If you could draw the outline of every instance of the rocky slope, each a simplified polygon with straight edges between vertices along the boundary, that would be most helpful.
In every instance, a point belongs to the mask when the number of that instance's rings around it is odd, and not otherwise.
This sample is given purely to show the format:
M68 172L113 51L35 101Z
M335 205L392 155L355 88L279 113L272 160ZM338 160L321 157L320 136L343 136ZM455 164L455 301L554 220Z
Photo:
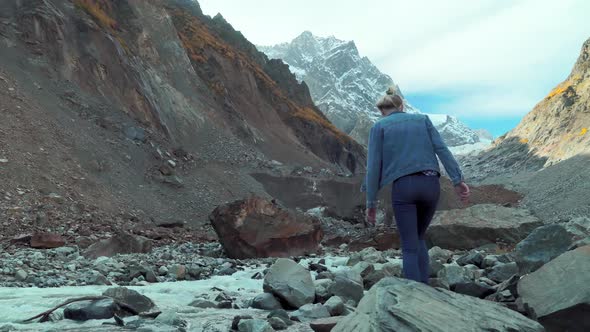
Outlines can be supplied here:
M590 151L590 135L588 131L590 127L590 39L584 43L579 57L570 75L554 89L527 114L515 129L496 140L493 147L479 155L477 159L467 162L468 171L478 178L510 172L511 173L525 170L534 171L553 165L579 155L586 156Z
M220 202L243 197L252 192L264 194L259 183L249 176L251 171L262 172L281 165L285 169L304 166L334 174L351 174L363 169L365 162L365 149L330 123L314 105L305 84L299 83L282 62L268 59L220 16L211 18L202 14L196 1L127 0L15 1L0 2L0 190L4 198L0 217L5 225L17 219L22 231L86 219L98 221L93 225L111 224L132 225L129 220L156 226L160 224L205 224L208 215Z
M362 144L367 144L369 130L373 123L379 119L380 115L374 105L389 87L394 87L401 96L401 91L389 76L383 73L366 57L361 57L354 41L342 41L332 36L325 38L314 36L311 32L306 31L289 43L285 43L273 46L258 46L271 58L281 59L287 63L290 69L298 78L309 86L313 100L327 117L338 127ZM433 120L448 144L454 146L476 143L480 141L478 134L456 119L445 115L433 115ZM406 111L411 112L420 112L406 101L405 100Z

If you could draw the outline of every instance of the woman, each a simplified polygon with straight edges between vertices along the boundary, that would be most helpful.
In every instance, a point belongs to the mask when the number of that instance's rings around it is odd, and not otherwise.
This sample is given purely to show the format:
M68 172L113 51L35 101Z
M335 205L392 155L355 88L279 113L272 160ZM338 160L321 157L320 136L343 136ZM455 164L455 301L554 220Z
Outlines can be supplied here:
M440 194L439 171L438 156L450 177L460 199L466 203L470 193L458 164L428 117L423 114L405 114L402 98L390 91L376 104L383 116L371 129L369 138L367 176L366 180L367 204L366 218L368 223L374 225L376 217L377 195L380 189L393 182L392 201L395 218L402 244L404 278L428 284L429 270L428 250L425 241L425 233L434 215Z

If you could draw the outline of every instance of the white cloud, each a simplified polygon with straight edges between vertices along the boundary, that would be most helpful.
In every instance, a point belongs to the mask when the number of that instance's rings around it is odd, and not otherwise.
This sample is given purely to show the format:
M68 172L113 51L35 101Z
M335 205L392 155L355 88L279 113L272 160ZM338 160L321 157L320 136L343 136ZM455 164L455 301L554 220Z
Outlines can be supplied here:
M368 56L383 71L391 76L406 94L453 94L452 101L440 105L439 111L461 116L505 116L526 113L556 85L568 75L579 53L581 45L590 35L590 0L456 0L452 1L424 0L415 1L387 0L347 1L337 0L200 0L204 12L213 15L220 11L232 25L254 43L266 45L289 41L307 29L318 35L334 35L340 39L355 40L361 53Z

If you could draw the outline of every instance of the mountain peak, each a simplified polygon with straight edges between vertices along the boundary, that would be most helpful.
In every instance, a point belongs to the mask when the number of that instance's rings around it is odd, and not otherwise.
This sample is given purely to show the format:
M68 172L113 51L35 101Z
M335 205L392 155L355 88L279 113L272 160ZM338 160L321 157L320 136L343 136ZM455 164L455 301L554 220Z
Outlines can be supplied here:
M338 39L334 36L322 37L317 36L309 31L305 31L290 43L285 43L271 47L259 48L271 58L279 58L289 65L289 69L296 75L299 80L303 80L307 83L314 101L323 113L339 128L349 134L359 142L366 145L368 138L368 132L372 125L381 117L375 106L376 101L381 98L388 88L395 87L396 92L403 96L397 86L389 76L379 71L377 67L373 65L367 57L361 57L355 42ZM440 125L445 127L445 137L454 144L459 145L477 142L477 135L459 121L455 119L450 119L445 116L439 119ZM408 113L420 113L406 101L405 105Z

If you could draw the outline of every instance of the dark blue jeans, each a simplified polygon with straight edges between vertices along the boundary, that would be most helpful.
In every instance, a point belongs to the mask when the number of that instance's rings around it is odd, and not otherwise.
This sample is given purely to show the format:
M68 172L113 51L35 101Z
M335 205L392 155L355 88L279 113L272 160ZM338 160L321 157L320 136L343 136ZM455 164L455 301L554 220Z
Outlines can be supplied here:
M420 174L405 176L395 181L392 187L392 201L395 218L401 240L403 259L403 273L405 278L424 283L428 283L429 273L429 261L428 250L425 240L425 233L435 213L440 194L440 184L438 176L428 176Z

